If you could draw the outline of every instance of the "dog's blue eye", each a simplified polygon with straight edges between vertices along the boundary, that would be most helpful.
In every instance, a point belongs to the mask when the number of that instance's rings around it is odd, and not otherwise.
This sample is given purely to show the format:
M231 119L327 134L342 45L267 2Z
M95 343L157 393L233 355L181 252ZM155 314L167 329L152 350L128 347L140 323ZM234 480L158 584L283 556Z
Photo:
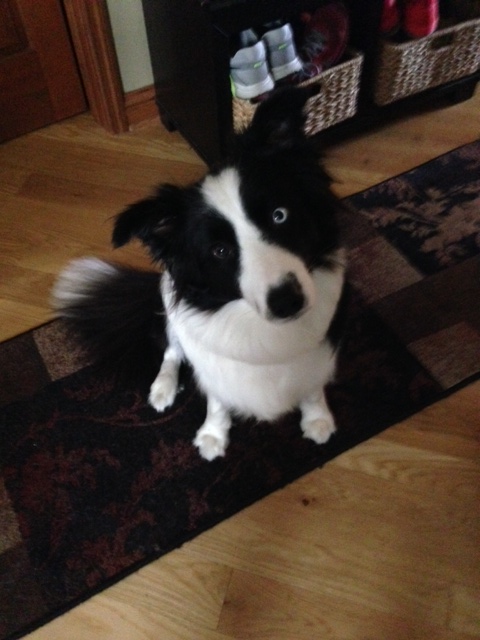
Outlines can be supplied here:
M214 257L220 260L226 260L234 255L234 247L226 243L217 243L211 247L211 252Z
M283 207L278 207L273 211L272 218L274 223L277 224L281 224L285 222L288 218L289 213L287 209Z

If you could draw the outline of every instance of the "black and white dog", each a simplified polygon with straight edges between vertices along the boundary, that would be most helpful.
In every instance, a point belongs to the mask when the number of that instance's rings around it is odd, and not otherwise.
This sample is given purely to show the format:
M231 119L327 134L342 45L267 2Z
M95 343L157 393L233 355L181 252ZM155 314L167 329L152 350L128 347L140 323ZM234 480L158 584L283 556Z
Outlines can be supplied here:
M234 159L195 184L184 188L162 185L153 196L130 206L116 218L112 242L117 248L138 237L148 249L154 261L164 265L163 274L144 273L91 258L76 260L61 274L54 290L54 305L93 350L105 358L127 357L141 364L154 353L163 359L150 389L149 403L160 413L174 402L178 386L178 374L182 360L192 366L197 384L207 399L207 415L193 442L207 461L225 454L233 415L271 421L299 406L303 435L319 444L327 441L336 429L323 392L334 373L339 332L336 320L344 284L345 254L340 245L336 216L340 203L330 190L330 181L322 169L310 140L304 134L306 90L290 89L280 91L259 106L249 128L237 138Z

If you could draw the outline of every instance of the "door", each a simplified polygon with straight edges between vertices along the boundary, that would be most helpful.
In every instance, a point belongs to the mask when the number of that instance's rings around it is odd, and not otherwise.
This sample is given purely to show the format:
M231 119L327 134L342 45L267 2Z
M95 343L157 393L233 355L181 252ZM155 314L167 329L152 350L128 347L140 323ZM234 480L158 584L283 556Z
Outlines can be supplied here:
M0 142L7 140L84 111L87 107L82 86L62 9L61 0L0 0Z

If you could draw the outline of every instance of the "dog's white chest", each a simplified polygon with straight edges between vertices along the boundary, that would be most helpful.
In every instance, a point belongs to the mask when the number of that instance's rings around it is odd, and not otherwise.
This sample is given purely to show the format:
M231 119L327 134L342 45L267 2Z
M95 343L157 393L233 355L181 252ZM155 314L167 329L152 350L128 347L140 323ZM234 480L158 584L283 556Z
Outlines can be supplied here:
M167 311L170 342L176 341L192 366L199 386L208 397L214 397L228 409L242 415L271 420L292 409L313 392L321 388L333 375L335 360L333 351L325 336L336 308L342 287L343 273L339 271L318 271L313 276L317 294L316 305L299 318L285 323L272 323L262 318L242 299L228 304L215 313L203 313L188 308L181 303L173 306L168 278L162 285L162 293Z
M200 348L190 349L187 344L187 357L193 366L198 384L208 397L214 397L227 409L243 416L252 416L264 420L271 420L297 407L302 400L323 386L332 376L334 369L334 354L328 342L323 342L320 346L313 350L304 353L284 363L272 364L252 364L221 356Z

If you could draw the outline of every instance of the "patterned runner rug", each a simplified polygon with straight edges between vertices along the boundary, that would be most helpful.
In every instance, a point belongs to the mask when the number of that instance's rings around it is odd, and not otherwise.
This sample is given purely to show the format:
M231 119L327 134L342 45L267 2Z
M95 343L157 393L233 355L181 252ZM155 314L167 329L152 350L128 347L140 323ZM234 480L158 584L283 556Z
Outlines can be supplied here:
M0 344L0 640L17 638L249 505L478 377L480 369L480 142L475 142L350 198L343 222L350 255L350 277L353 287L348 324L336 382L329 390L329 399L340 431L328 444L320 447L302 438L295 413L274 424L236 423L226 457L209 463L202 460L191 443L206 408L187 375L175 406L161 416L146 405L146 388L119 388L111 380L95 376L64 332L59 320Z

